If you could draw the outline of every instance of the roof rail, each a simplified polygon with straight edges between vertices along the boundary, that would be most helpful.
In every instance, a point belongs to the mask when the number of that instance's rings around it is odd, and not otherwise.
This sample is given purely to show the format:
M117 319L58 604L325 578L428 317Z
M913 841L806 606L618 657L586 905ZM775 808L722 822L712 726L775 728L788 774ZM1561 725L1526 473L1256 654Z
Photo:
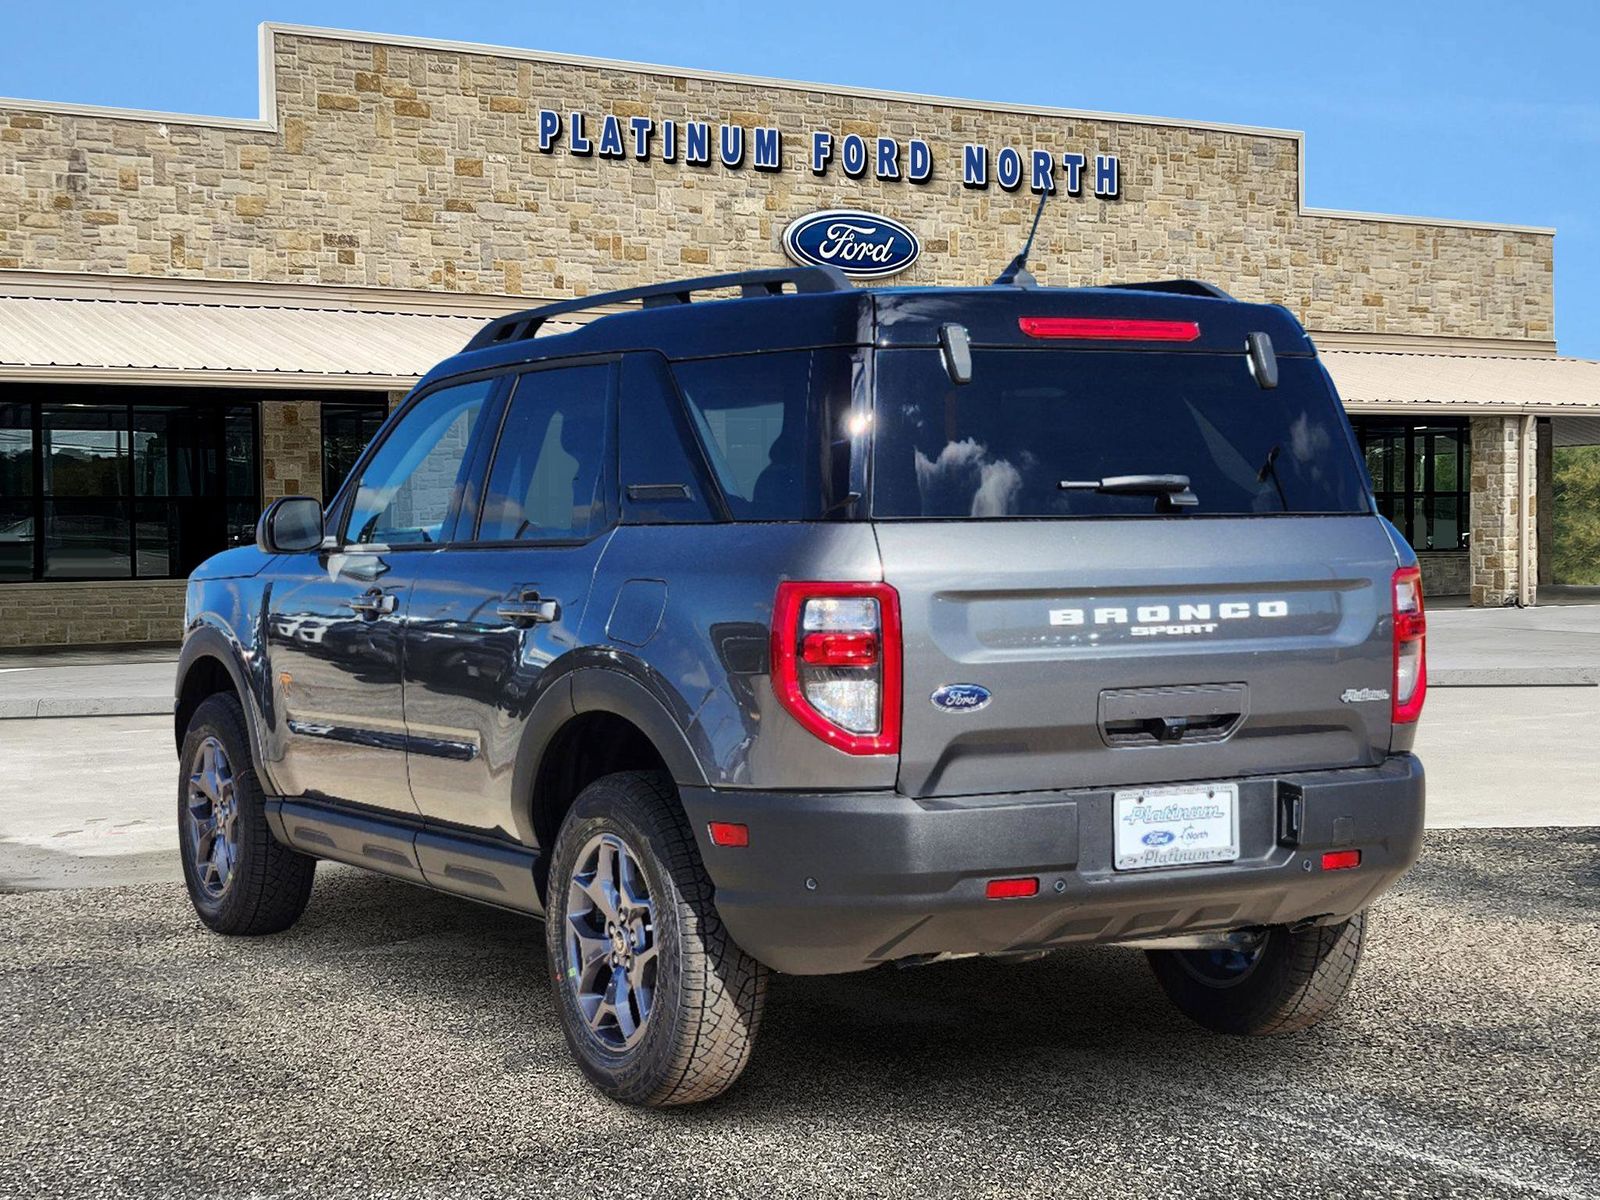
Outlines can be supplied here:
M1215 285L1203 281L1188 279L1175 279L1169 280L1103 285L1109 288L1123 290L1140 290L1232 300L1232 296Z
M810 266L764 269L638 287L553 303L497 318L480 330L464 348L468 351L530 338L552 317L618 303L641 301L646 308L691 303L695 292L740 288L743 298L781 295L785 284L792 285L796 293L827 293L853 290L853 286L843 272L831 266Z

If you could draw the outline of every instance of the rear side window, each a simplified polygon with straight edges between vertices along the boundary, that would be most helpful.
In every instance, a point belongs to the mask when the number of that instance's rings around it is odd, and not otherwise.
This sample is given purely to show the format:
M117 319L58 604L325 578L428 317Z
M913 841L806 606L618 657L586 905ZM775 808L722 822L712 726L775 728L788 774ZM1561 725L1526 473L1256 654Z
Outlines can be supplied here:
M518 377L505 417L485 491L477 541L493 541L586 539L606 527L604 479L610 426L608 400L613 369L609 363L529 372Z
M1280 386L1264 391L1250 378L1244 354L1026 350L975 351L971 383L952 385L935 350L879 351L876 385L873 516L881 518L1099 517L1153 515L1173 510L1154 495L1120 495L1058 486L1130 475L1186 475L1198 503L1180 512L1216 515L1325 514L1368 512L1364 479L1348 434L1346 420L1315 359L1280 357Z
M818 349L678 362L672 368L710 463L735 520L814 520L832 509L848 495L850 437L846 425L851 400L852 354L846 349Z

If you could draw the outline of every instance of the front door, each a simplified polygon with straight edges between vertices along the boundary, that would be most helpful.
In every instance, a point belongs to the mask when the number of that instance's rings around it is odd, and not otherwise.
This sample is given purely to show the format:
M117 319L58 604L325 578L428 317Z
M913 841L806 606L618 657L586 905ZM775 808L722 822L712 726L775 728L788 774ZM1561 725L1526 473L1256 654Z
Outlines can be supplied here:
M282 754L272 773L280 792L415 814L407 779L406 735L402 695L402 633L419 569L447 538L457 511L479 417L485 412L495 381L484 380L433 391L413 402L362 464L352 503L334 518L333 536L320 552L281 558L267 600L267 658Z
M457 543L428 559L417 576L406 633L405 697L412 792L424 817L521 840L513 775L525 721L549 680L548 666L582 643L580 635L592 579L614 518L613 362L601 361L536 370L518 376L505 411L474 529L460 529Z

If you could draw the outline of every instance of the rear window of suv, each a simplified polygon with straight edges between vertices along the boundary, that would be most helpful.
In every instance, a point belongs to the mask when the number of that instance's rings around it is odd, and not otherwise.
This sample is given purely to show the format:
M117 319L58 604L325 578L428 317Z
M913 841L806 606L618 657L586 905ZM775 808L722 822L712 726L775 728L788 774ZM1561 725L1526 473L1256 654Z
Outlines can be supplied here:
M1106 494L1058 484L1140 474L1187 475L1197 504L1178 511L1208 515L1334 514L1368 512L1365 485L1341 409L1315 359L1280 357L1280 386L1261 390L1249 374L1245 354L984 349L974 352L971 383L952 384L935 350L884 350L877 354L873 504L875 518L1051 518L1159 515L1174 511L1153 495Z

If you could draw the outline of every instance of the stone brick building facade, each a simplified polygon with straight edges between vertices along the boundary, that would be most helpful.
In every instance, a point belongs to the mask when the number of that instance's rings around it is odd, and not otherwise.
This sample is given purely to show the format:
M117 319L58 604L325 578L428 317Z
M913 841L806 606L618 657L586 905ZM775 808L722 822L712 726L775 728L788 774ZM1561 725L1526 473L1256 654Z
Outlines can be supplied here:
M240 305L281 335L240 351L260 361L178 363L131 337L100 355L0 342L0 402L49 407L53 386L144 387L140 406L197 384L281 389L255 400L257 503L294 491L321 495L328 429L321 389L365 391L379 406L392 403L429 362L464 341L399 338L389 366L308 366L295 313L483 317L527 303L682 276L781 264L780 233L794 218L820 208L864 208L915 228L924 253L896 284L984 283L1016 252L1037 200L1029 185L973 187L962 176L966 146L1034 152L1117 158L1115 195L1056 190L1032 259L1042 281L1056 285L1195 276L1244 298L1284 303L1302 318L1335 364L1341 350L1370 357L1433 354L1519 360L1553 356L1553 231L1312 210L1304 206L1303 139L1298 133L887 94L579 59L540 53L266 25L262 31L262 117L249 121L35 103L0 109L0 297L49 305L93 330L103 308L157 304L178 324L222 319L215 310ZM1519 578L1539 473L1524 457L1521 418L1446 400L1429 411L1471 423L1471 547L1438 547L1436 580L1488 604L1531 599L1532 581ZM27 577L0 575L0 645L176 638L180 582L130 578L109 597L107 620L94 620L74 597L89 584L55 572L42 545ZM847 173L836 151L850 136L926 146L932 171L924 182ZM745 149L739 166L665 159L668 123L679 136L692 121L741 129ZM782 147L776 170L759 169L749 145L756 129L777 129ZM1393 416L1406 402L1381 390L1347 399L1353 411ZM130 493L128 573L140 573L139 492ZM811 162L814 133L826 131L836 152L818 174ZM46 455L52 410L35 415L35 456ZM602 142L610 116L625 133L620 157ZM47 497L33 496L38 522L62 519ZM120 570L121 552L92 562Z

